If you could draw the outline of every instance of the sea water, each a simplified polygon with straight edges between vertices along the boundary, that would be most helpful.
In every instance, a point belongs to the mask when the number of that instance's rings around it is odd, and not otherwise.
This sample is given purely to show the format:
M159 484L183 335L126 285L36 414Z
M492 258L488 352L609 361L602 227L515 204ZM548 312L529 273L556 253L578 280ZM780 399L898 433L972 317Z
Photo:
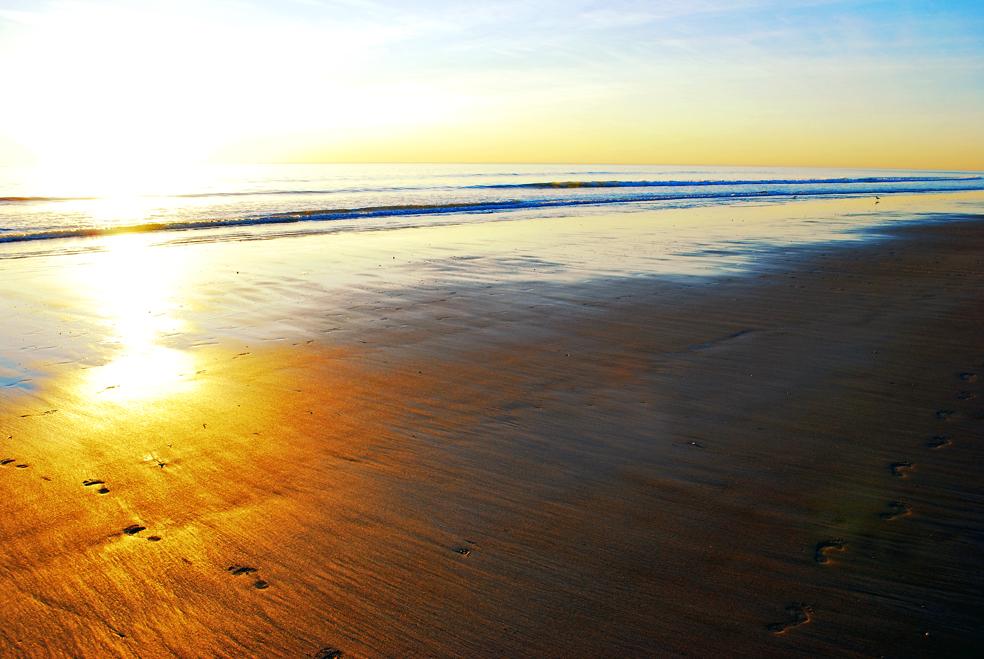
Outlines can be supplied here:
M47 251L51 241L75 240L115 233L156 232L165 240L215 241L263 236L354 231L454 222L483 222L518 213L528 215L577 214L756 201L771 203L808 198L984 190L982 173L937 171L627 165L389 164L284 164L280 165L199 165L180 167L147 167L122 165L108 169L37 167L0 167L0 259Z

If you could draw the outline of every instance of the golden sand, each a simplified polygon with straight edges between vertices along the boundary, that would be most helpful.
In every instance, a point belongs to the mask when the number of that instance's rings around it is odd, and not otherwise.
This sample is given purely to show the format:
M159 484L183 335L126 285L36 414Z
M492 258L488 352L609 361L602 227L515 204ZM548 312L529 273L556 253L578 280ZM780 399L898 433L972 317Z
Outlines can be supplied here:
M952 217L950 221L899 229L872 243L794 251L749 275L698 280L650 277L543 286L535 306L515 290L478 283L448 291L422 289L372 306L379 323L302 341L202 340L163 384L138 379L150 361L98 378L99 368L58 371L34 391L8 395L0 413L0 654L5 657L384 657L755 656L767 657L968 656L984 642L981 589L984 362L984 220Z

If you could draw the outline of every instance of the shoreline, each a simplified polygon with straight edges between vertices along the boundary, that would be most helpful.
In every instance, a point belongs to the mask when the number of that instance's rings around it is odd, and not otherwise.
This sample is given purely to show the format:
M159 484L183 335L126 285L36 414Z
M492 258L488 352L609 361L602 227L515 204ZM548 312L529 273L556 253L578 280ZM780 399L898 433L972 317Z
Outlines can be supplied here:
M352 657L537 655L708 656L743 650L761 656L963 656L981 644L982 583L974 577L982 549L981 430L984 371L983 287L984 219L881 228L895 237L852 245L793 248L756 273L700 278L646 277L554 285L506 282L488 296L479 280L452 296L444 289L360 300L364 313L341 341L331 332L314 341L204 343L187 349L196 359L163 392L99 390L85 380L91 368L66 372L17 397L29 407L3 407L0 478L0 574L10 586L0 597L7 618L0 644L24 658L57 654L163 657L258 655L300 657L330 646ZM310 304L328 327L332 308L316 296Z

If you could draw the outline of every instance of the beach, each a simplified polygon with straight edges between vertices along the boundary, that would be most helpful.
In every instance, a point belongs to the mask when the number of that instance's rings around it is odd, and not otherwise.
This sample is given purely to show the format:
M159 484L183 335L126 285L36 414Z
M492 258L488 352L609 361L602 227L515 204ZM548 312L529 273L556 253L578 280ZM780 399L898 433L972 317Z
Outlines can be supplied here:
M3 261L4 390L0 397L0 645L4 657L462 657L530 656L705 657L971 657L984 644L982 434L984 415L984 196L968 193L793 203L652 211L566 219L558 217L265 240L155 244L153 235L104 237L99 247ZM654 246L676 221L702 227L812 213L828 217L874 212L919 218L826 239L824 225L803 225L823 235L706 257L665 254Z

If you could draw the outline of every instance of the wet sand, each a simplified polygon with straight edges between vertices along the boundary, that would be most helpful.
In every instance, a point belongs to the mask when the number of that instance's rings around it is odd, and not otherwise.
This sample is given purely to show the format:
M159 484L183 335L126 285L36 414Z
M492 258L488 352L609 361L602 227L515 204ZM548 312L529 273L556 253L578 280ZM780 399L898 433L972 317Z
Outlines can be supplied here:
M984 644L984 489L981 464L984 457L984 217L952 216L927 224L896 228L870 243L786 250L744 276L597 278L578 283L486 283L423 287L338 310L322 303L318 337L297 340L203 342L193 348L194 362L164 393L133 399L113 386L83 397L87 370L61 372L36 390L9 394L0 414L0 645L4 657L354 657L565 656L970 657ZM332 332L340 313L361 323Z

